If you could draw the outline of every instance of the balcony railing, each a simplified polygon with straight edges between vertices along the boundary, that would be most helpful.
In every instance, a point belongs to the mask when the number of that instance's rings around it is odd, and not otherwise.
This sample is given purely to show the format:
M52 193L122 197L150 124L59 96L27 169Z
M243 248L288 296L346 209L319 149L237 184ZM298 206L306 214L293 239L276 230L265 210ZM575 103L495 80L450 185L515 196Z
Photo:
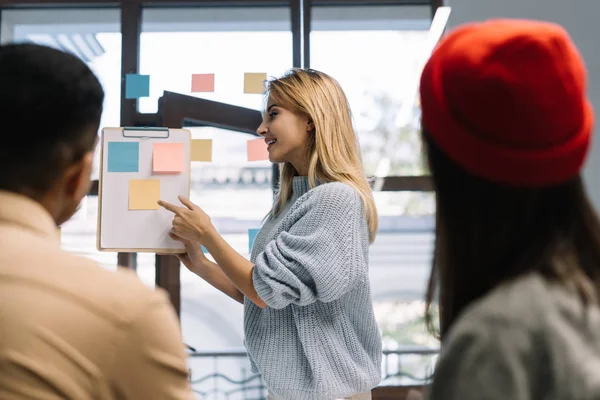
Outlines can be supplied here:
M190 354L190 378L193 390L200 400L236 400L240 399L249 400L265 400L267 395L267 389L259 374L255 374L250 371L250 365L244 347L218 351L196 351ZM380 386L418 386L426 384L431 377L439 349L416 346L407 346L392 350L384 350L382 364L382 381Z

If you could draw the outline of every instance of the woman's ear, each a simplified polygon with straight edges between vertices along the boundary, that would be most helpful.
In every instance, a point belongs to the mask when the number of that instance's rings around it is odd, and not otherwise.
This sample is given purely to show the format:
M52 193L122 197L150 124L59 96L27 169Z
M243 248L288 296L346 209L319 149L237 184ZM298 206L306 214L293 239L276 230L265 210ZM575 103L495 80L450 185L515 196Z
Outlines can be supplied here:
M310 119L308 119L306 127L307 132L311 133L314 132L315 128L313 121Z

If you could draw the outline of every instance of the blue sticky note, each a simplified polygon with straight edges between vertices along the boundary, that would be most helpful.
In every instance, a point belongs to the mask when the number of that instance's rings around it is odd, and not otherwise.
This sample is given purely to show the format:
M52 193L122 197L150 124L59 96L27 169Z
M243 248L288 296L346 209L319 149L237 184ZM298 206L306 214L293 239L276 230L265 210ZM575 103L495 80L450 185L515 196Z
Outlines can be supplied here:
M252 248L257 235L260 229L250 229L248 230L249 240L249 253L251 253L252 252Z
M139 172L139 142L108 142L108 172Z
M137 99L143 97L149 97L150 93L150 75L128 74L126 76L126 99Z

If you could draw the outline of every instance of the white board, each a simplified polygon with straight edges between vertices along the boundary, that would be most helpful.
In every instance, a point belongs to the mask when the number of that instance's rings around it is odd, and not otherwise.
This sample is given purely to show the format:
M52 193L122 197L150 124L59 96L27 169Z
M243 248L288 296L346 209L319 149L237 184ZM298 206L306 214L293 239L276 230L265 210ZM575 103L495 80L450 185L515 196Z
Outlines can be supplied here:
M165 131L131 128L125 131L121 128L105 128L102 132L101 143L98 213L97 246L99 251L172 253L183 253L184 247L180 242L172 240L167 234L172 227L173 214L161 208L157 210L129 210L129 185L131 179L160 179L160 198L173 204L180 205L178 194L189 198L190 192L190 169L191 135L190 130L180 129L171 129ZM153 173L152 163L154 143L184 143L184 170L175 174L161 174ZM108 172L108 142L137 142L139 147L138 172Z

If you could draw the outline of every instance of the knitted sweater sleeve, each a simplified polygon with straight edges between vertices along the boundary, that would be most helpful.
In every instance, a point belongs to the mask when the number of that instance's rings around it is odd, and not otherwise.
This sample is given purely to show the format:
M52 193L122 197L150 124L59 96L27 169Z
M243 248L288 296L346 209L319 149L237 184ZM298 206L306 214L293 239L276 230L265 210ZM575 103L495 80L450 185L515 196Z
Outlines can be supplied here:
M280 309L292 304L304 306L318 301L329 302L336 300L356 287L358 283L366 280L368 275L367 266L368 231L361 201L354 189L344 183L328 183L311 190L307 195L296 202L285 219L290 218L291 227L279 233L276 238L266 245L264 251L256 257L253 278L256 291L262 300L271 308Z

